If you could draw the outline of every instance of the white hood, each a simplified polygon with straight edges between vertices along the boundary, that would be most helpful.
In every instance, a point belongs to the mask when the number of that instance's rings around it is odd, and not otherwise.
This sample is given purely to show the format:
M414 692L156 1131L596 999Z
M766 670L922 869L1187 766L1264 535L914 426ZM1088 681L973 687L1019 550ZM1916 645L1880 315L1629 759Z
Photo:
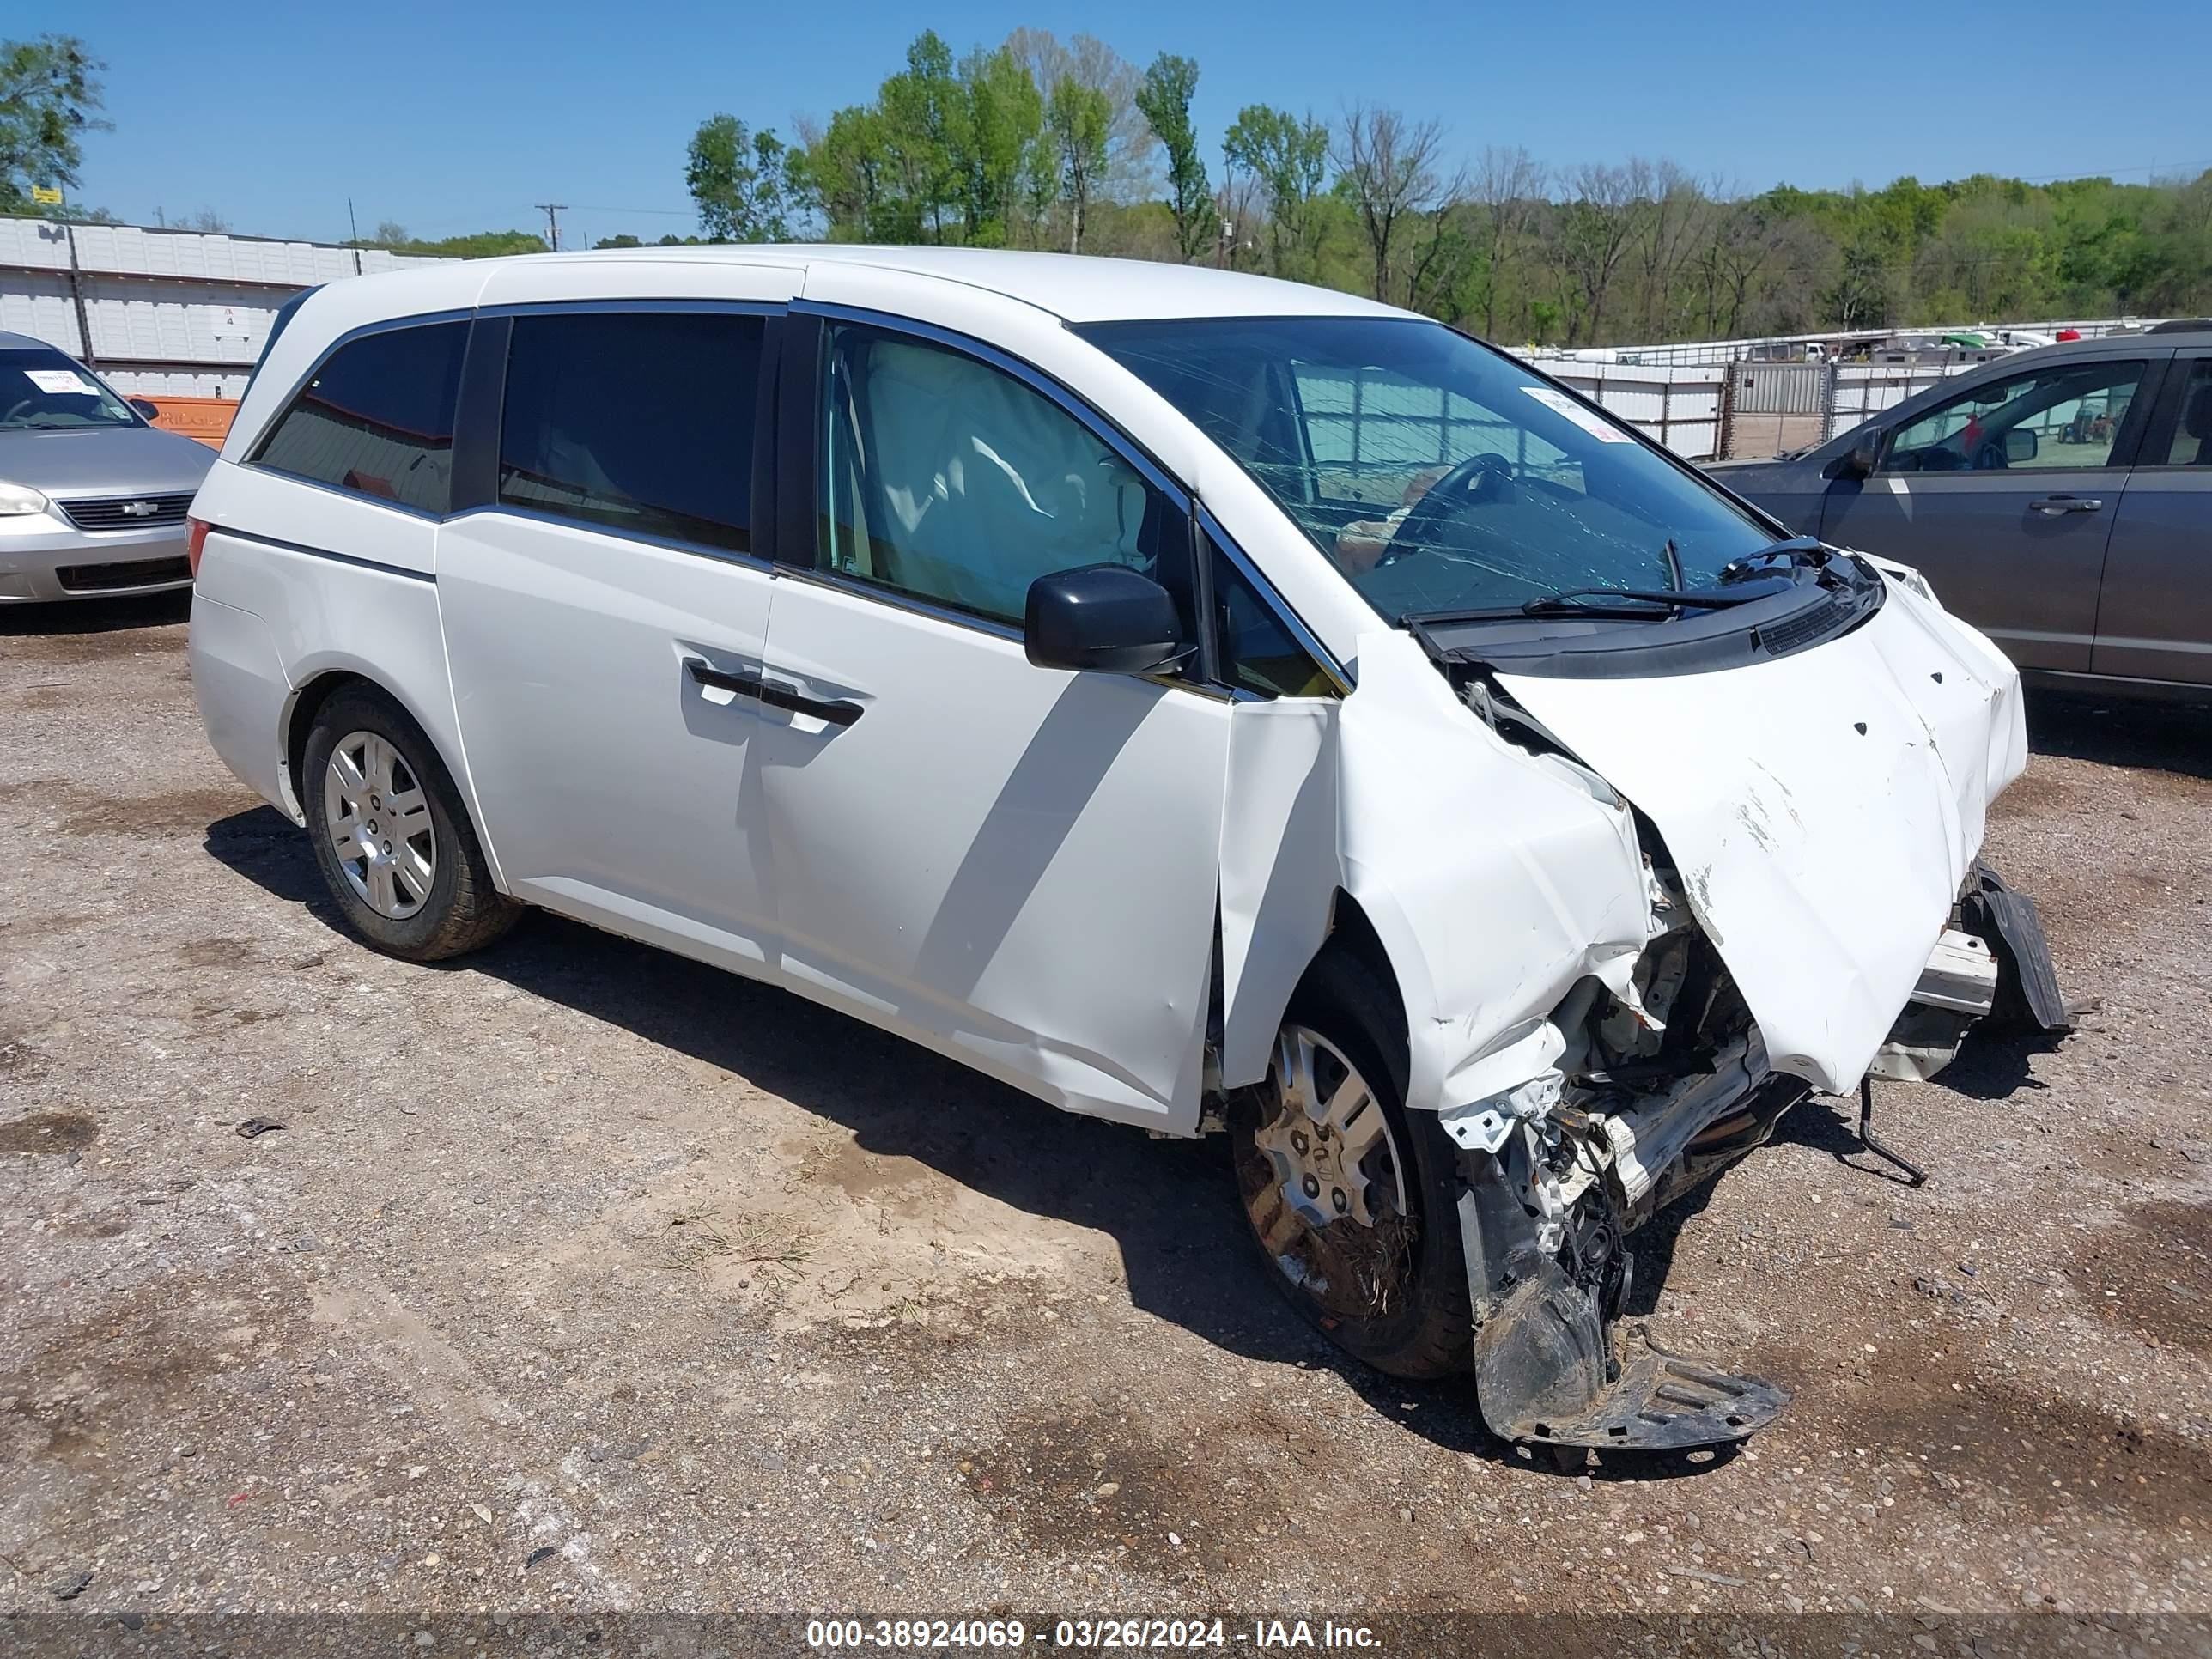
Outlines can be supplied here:
M1636 679L1498 676L1505 690L1656 824L1678 866L1690 902L1747 1000L1775 1066L1832 1092L1854 1088L1911 995L1982 841L1986 805L2025 766L2027 748L2017 672L1985 638L1947 614L1906 579L1893 576L1884 608L1855 632L1831 643L1748 668Z

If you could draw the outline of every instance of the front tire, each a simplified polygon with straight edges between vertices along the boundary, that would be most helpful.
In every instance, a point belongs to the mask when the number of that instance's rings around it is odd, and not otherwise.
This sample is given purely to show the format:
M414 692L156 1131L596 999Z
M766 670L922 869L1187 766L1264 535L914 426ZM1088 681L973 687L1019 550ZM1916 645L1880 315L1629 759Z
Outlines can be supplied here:
M337 691L319 709L304 748L299 792L318 866L348 925L374 949L406 960L430 963L489 945L512 927L522 907L496 890L459 793L425 732L391 697L362 684Z
M1404 1103L1408 1060L1394 1000L1372 972L1347 953L1328 952L1317 961L1290 1004L1266 1082L1232 1097L1228 1120L1239 1194L1267 1273L1304 1318L1353 1358L1395 1376L1425 1380L1464 1370L1472 1364L1473 1322L1456 1213L1455 1150L1431 1113L1408 1113Z

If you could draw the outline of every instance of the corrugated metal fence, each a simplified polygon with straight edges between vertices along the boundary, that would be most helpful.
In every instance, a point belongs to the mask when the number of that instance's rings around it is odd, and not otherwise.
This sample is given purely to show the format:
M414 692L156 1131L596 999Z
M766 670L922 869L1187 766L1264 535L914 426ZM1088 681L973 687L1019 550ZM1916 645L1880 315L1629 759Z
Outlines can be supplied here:
M349 276L433 262L379 250L143 228L67 224L37 219L0 217L0 329L45 339L99 368L121 391L131 395L234 400L240 396L278 307L298 289Z

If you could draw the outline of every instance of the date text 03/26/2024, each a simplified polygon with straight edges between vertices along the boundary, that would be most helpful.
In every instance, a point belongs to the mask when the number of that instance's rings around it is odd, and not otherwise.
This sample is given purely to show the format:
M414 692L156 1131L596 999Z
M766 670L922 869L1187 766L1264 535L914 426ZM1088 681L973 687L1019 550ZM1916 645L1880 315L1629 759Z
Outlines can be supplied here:
M1255 1619L1234 1624L1219 1619L1064 1619L1033 1628L1020 1618L984 1620L832 1619L810 1620L805 1628L806 1645L816 1650L872 1649L926 1650L965 1648L1012 1650L1030 1645L1061 1650L1191 1650L1240 1646L1260 1650L1316 1650L1378 1651L1382 1642L1368 1626L1329 1620Z

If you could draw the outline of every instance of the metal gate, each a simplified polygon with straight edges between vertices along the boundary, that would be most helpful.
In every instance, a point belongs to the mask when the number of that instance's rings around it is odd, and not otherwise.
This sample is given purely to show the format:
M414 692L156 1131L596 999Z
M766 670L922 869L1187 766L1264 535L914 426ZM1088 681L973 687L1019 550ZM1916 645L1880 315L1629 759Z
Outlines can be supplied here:
M1739 362L1730 364L1726 382L1724 455L1733 458L1771 456L1816 445L1829 436L1832 395L1835 372L1832 364L1818 362L1778 363Z

